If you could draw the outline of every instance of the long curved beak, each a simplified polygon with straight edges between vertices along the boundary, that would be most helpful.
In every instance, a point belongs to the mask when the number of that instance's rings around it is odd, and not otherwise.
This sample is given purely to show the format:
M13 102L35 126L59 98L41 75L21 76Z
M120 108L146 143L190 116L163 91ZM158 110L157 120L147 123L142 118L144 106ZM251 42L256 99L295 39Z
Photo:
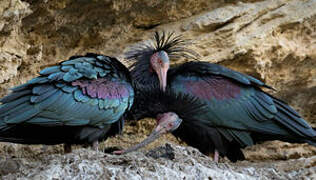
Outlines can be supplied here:
M131 152L136 151L141 148L144 147L160 137L162 135L166 133L168 131L163 131L162 129L158 130L156 129L160 126L157 126L153 132L144 140L140 143L133 146L125 150L115 151L112 153L117 154L125 154Z
M114 151L113 153L118 155L121 154L125 154L130 152L135 151L149 144L160 137L162 135L173 131L179 127L182 121L181 119L178 119L176 123L174 123L174 126L170 127L166 127L168 126L158 124L152 133L144 140L140 143L125 150Z
M160 84L160 89L164 92L165 92L167 83L167 76L168 68L161 68L159 72L158 71L158 76Z

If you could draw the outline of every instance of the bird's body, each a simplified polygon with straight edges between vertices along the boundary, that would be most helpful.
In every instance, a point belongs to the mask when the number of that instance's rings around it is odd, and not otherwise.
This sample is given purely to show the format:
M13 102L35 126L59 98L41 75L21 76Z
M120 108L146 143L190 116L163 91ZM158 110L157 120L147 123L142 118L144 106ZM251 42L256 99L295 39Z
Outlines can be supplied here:
M268 94L261 89L262 87L271 88L262 82L252 77L226 68L219 65L205 62L189 62L171 68L168 70L166 93L159 93L159 98L152 93L159 88L159 78L155 79L155 86L143 88L142 92L136 99L138 104L133 111L136 119L147 117L154 117L158 114L162 114L170 112L177 114L182 121L181 125L176 129L172 133L190 145L197 148L202 152L206 154L219 152L220 155L227 156L231 161L244 160L244 155L240 149L254 144L258 142L269 140L280 140L289 142L306 143L316 146L316 133L306 121L301 118L299 114L284 102ZM187 97L191 97L192 101L188 101ZM145 69L140 69L137 71L145 71ZM197 103L201 105L193 105Z
M254 144L258 142L269 140L280 140L289 142L306 143L316 146L316 133L306 121L294 110L284 102L262 91L260 87L269 87L260 81L250 76L242 74L215 64L198 62L190 62L169 70L169 79L171 91L178 93L188 94L198 98L201 102L205 103L207 111L196 116L199 120L197 124L186 121L186 117L183 117L183 124L188 122L188 126L181 126L172 133L179 137L190 145L198 148L202 152L207 154L217 149L221 155L226 156L232 161L243 160L244 157L240 149ZM211 146L207 146L211 142L215 143ZM194 138L188 134L195 134Z
M123 114L132 106L134 94L128 69L116 59L111 57L94 54L88 54L84 56L74 56L58 65L46 68L40 72L40 76L12 89L13 92L1 99L0 112L0 141L2 141L25 144L46 144L50 145L55 144L92 144L96 142L104 140L109 136L116 134L122 129L123 123Z

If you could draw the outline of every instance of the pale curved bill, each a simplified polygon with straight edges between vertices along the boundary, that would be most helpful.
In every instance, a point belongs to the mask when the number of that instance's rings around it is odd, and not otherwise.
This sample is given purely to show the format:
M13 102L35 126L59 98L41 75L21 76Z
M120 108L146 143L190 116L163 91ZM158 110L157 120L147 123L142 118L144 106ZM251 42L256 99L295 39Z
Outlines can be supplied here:
M138 144L135 145L125 150L122 150L120 154L124 154L129 153L133 151L135 151L149 144L155 140L156 139L160 137L161 133L160 134L158 130L158 132L156 131L153 132L144 140Z

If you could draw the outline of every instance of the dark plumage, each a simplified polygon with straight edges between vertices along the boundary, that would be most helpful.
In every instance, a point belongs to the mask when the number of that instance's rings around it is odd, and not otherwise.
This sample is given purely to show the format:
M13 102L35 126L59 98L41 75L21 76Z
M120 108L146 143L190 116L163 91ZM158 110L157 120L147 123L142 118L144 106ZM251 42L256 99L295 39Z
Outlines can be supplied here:
M109 136L113 135L121 131L123 124L123 114L133 105L134 94L128 69L116 59L108 56L93 54L88 54L84 56L75 56L55 66L49 67L41 71L39 76L19 86L13 88L11 93L1 99L0 112L0 141L27 144L82 144L92 144L104 140Z
M218 151L220 155L227 156L231 161L244 160L244 155L240 149L254 144L258 142L269 140L280 140L289 142L306 143L316 146L316 133L306 121L294 110L284 102L276 98L261 90L261 87L270 88L262 82L252 77L226 68L215 64L203 62L188 62L169 69L167 78L168 86L164 89L166 93L159 92L159 97L155 96L160 83L157 77L154 79L153 86L143 84L143 88L139 90L136 100L138 102L132 110L135 119L139 119L147 116L154 117L158 114L170 112L177 114L182 121L181 125L177 129L173 131L174 135L180 138L188 144L199 149L201 152L206 154ZM147 66L151 66L148 60L152 58L150 54L144 54L144 56L138 55L133 70L134 76L137 76L137 72L142 72L151 69L144 65L139 67L137 63L145 64L147 58ZM146 73L155 76L155 72L149 72ZM187 97L191 97L192 101L188 101ZM204 105L198 107L196 103ZM167 114L165 119L171 118ZM164 49L162 44L159 49ZM146 81L140 81L137 83L142 83ZM156 39L156 43L161 42ZM149 79L147 76L142 78ZM173 39L169 37L166 39Z

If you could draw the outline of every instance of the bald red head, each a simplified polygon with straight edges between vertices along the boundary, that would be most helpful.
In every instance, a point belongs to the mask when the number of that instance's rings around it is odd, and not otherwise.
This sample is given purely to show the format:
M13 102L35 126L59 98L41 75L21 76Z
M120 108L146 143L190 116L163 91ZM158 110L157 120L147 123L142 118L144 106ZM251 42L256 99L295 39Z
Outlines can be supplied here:
M158 51L151 56L150 61L151 66L153 70L154 70L158 77L160 85L161 90L165 91L167 83L167 74L170 64L169 58L168 54L164 51Z

